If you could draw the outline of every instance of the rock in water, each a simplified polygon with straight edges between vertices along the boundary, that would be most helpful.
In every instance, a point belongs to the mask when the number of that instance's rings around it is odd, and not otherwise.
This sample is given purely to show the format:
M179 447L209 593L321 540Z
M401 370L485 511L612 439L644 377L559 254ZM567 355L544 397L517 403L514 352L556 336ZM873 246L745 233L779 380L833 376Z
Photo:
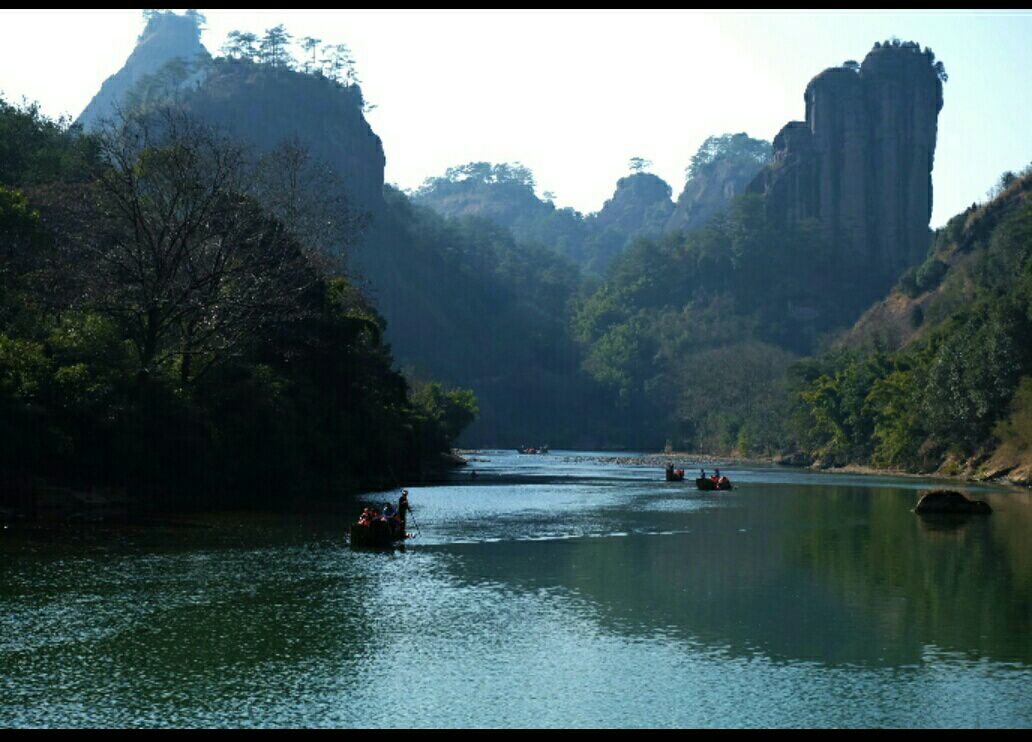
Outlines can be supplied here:
M944 490L929 491L921 496L914 512L921 515L934 514L989 514L993 511L985 501L972 501L959 492Z

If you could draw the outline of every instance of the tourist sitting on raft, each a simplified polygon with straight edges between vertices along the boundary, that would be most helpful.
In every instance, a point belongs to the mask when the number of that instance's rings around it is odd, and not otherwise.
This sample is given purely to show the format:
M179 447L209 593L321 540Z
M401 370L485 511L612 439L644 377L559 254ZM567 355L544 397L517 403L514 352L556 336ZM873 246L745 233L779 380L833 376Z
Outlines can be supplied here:
M719 469L716 469L714 474L708 478L704 469L700 469L700 475L697 480L697 485L700 490L712 490L716 489L723 490L731 490L732 486L729 479L725 476L721 474Z
M358 524L369 527L373 521L379 519L380 517L372 508L366 507L363 510L358 520Z
M730 480L725 476L721 476L719 468L717 468L714 474L710 479L721 488L726 488L730 486Z
M408 490L403 490L397 506L389 502L385 503L380 511L372 507L364 508L357 522L360 526L371 527L374 522L386 522L390 529L391 533L394 537L402 537L405 532L405 515L411 511L408 501Z

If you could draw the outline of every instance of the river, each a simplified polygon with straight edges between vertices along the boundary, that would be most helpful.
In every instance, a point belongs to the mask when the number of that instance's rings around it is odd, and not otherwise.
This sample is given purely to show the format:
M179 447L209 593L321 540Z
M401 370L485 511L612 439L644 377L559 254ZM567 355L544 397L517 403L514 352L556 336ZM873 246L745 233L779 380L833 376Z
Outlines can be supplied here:
M343 518L215 515L193 528L72 532L50 541L3 531L0 554L0 726L147 726L802 727L1030 727L1032 718L1032 495L987 487L962 488L993 506L993 515L952 521L922 519L911 512L919 490L935 484L917 479L816 473L778 468L728 466L734 492L701 494L689 483L665 483L661 469L618 463L612 456L556 451L542 457L487 450L473 455L476 480L463 470L451 484L410 488L415 538L397 553L350 551ZM375 493L360 500L379 503L388 495Z

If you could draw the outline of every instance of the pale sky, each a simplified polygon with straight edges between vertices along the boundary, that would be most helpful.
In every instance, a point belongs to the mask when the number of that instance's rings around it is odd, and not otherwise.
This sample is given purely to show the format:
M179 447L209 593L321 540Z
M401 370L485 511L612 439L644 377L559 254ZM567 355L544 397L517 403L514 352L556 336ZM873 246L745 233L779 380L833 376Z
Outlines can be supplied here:
M680 192L689 158L708 135L742 131L769 141L786 121L804 118L803 91L811 76L851 58L860 61L875 42L894 36L932 47L948 71L935 163L933 227L983 197L1004 169L1019 170L1032 162L1032 13L1027 11L975 12L752 13L604 12L201 10L209 20L202 41L215 54L231 29L257 32L282 22L297 39L307 35L352 47L367 100L379 106L367 117L386 147L388 181L408 189L452 166L475 160L521 162L535 171L539 192L555 191L557 203L586 212L599 210L633 155L651 159L654 171ZM141 10L90 11L0 10L0 91L8 100L39 100L44 113L78 115L107 76L121 68L142 28Z

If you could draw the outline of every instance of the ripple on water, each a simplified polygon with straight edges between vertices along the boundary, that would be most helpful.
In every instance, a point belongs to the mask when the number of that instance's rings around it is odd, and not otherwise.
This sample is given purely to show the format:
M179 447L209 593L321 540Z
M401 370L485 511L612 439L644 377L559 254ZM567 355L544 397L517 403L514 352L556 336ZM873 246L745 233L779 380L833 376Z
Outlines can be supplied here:
M420 535L402 553L356 552L344 548L341 534L275 540L266 526L219 549L184 540L173 549L78 554L57 559L37 554L0 562L0 724L7 726L482 726L604 727L733 726L1031 726L1029 621L1027 513L1008 502L999 510L1008 516L945 531L922 529L911 512L914 483L777 472L755 469L736 472L742 488L726 498L708 498L655 481L656 471L596 462L535 459L526 467L571 481L410 488ZM500 455L484 465L485 474L523 464Z

